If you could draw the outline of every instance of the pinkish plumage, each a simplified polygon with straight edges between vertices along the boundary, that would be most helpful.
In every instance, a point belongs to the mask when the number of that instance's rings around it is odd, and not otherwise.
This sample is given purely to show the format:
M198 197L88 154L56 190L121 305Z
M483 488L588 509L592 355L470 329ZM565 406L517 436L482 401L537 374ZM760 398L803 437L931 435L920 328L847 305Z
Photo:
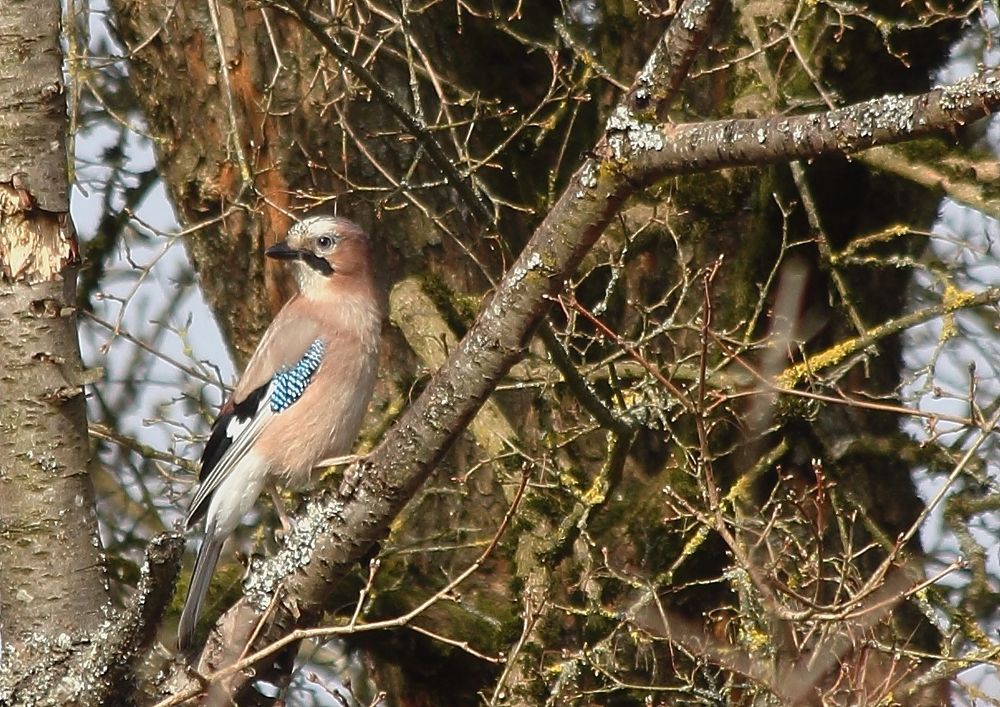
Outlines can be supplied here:
M369 240L362 230L349 220L333 217L312 217L292 226L285 241L267 250L268 256L290 260L300 290L280 311L263 336L244 373L216 421L202 459L201 481L187 516L188 527L205 515L206 528L179 626L178 641L182 650L190 646L199 612L225 539L232 533L270 480L299 490L312 484L315 465L324 459L349 453L358 433L375 382L383 303L373 275Z

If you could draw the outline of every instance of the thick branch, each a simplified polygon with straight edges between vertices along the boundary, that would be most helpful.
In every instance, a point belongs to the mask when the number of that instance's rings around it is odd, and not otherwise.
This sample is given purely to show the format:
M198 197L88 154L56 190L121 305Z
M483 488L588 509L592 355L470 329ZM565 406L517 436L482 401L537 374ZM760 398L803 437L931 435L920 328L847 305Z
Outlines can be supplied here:
M639 110L649 105L658 117L662 117L686 78L691 65L708 36L716 17L724 4L721 0L703 0L696 2L685 2L681 6L646 65L637 77L623 103L633 110Z
M110 600L95 508L94 490L88 470L90 460L83 386L94 381L93 373L83 368L79 352L74 305L78 246L69 219L65 136L68 122L62 85L59 2L0 4L0 200L0 516L0 704L105 704L105 697L133 681L122 678L130 671L127 663L95 670L94 656L106 634Z
M625 109L619 107L609 121L607 139L599 153L607 160L620 164L630 180L648 182L667 176L725 168L809 159L833 153L848 154L880 145L903 142L957 128L986 116L1000 108L1000 69L991 69L969 77L955 84L914 96L887 96L831 111L803 115L714 121L687 125L651 124L638 121Z
M147 547L137 589L125 611L108 616L88 638L72 644L64 633L62 641L52 641L30 664L22 666L18 661L10 668L10 676L14 679L9 686L0 679L0 704L59 704L92 705L126 704L136 685L132 672L154 640L163 615L173 593L184 545L183 538L178 534L164 533L152 539Z

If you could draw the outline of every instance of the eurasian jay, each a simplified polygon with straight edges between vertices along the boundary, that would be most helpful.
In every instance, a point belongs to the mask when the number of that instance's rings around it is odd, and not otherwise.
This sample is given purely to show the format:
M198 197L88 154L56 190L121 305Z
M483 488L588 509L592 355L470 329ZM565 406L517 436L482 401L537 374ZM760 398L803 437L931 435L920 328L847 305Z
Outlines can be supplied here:
M284 305L264 334L242 377L217 418L201 458L200 484L185 519L188 528L205 516L205 535L197 556L178 631L178 645L183 651L191 646L197 620L224 542L255 503L265 486L274 482L299 491L314 482L314 470L322 460L349 453L359 431L374 386L383 313L382 301L375 280L368 237L358 225L339 217L311 217L292 226L285 240L265 250L268 257L290 261L299 292Z

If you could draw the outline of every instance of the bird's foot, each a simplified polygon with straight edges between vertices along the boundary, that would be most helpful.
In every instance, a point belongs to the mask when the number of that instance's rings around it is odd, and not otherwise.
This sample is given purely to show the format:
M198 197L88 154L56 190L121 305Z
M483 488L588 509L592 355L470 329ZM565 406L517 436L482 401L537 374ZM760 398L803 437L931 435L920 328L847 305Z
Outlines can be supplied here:
M358 455L354 455L353 462L344 471L342 479L338 491L339 496L343 499L347 499L353 496L362 481L367 465L367 456Z

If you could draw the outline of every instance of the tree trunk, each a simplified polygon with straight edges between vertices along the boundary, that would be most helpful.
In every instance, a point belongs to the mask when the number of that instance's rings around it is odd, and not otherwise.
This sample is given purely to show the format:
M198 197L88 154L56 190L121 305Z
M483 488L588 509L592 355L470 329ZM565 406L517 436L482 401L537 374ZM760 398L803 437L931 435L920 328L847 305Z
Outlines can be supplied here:
M75 291L78 250L68 211L66 135L68 130L60 42L60 3L50 1L34 3L5 3L0 10L0 202L0 512L0 630L5 651L12 650L8 675L39 671L18 697L43 695L66 675L58 658L88 644L94 631L107 620L109 598L89 468L91 453L87 432L84 386L92 380L81 362L76 330ZM71 700L83 686L66 683L58 693Z

